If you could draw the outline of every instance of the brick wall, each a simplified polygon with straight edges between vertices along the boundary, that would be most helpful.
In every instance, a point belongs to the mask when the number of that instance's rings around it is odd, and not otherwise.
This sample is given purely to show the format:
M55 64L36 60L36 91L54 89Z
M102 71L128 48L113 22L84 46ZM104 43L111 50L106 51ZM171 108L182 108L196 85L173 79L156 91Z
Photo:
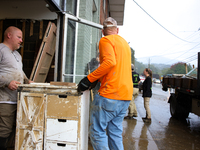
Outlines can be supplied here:
M108 6L109 2L108 4L108 0L100 0L101 4L100 2L100 24L103 24L103 22L108 16L109 18ZM104 8L104 4L105 6L105 11ZM105 5L104 3L105 1Z

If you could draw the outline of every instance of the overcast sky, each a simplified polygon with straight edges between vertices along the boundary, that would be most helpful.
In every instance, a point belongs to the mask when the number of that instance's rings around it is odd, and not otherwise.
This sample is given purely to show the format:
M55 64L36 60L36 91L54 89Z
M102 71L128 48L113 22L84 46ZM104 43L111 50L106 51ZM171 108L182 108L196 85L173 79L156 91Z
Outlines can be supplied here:
M150 60L151 63L156 63L173 64L179 61L185 62L197 66L197 52L200 51L200 0L135 0L135 2L132 0L126 0L125 7L124 21L124 25L119 27L119 34L127 40L127 42L130 42L130 46L135 50L135 56L137 60L141 62L146 63ZM149 15L147 15L144 11L145 10ZM155 19L156 21L152 20Z

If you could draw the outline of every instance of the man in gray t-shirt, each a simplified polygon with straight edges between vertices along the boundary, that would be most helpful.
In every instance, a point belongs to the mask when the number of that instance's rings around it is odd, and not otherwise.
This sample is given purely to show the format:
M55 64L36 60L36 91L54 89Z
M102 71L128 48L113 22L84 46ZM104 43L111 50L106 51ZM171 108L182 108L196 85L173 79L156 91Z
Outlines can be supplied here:
M15 50L19 49L22 42L22 31L14 26L10 26L5 30L4 35L4 39L3 43L0 43L0 149L2 150L6 149L7 146L6 146L12 132L14 131L16 118L17 100L17 92L18 84L23 84L25 79L27 83L33 82L28 80L24 73L22 69L22 60L21 55Z

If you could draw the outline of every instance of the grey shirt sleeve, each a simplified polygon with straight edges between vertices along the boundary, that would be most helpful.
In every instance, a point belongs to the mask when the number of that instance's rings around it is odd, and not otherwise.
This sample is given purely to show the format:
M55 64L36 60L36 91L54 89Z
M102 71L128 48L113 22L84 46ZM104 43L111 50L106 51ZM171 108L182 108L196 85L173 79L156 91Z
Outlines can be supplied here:
M16 103L17 99L17 90L15 90L13 91L8 88L8 86L12 80L17 81L23 84L24 80L24 73L22 69L22 60L21 56L16 50L14 51L10 50L7 46L2 43L0 45L0 101L4 103Z

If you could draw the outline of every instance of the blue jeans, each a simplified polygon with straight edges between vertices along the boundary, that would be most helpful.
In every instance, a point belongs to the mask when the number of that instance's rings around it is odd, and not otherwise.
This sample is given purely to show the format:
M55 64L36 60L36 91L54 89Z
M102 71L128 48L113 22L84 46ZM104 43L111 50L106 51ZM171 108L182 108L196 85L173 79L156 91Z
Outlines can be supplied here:
M116 100L110 99L103 97L98 94L96 94L94 100L91 105L90 114L90 139L93 146L94 150L124 150L123 145L123 140L122 136L123 128L122 123L127 110L129 106L130 101Z

